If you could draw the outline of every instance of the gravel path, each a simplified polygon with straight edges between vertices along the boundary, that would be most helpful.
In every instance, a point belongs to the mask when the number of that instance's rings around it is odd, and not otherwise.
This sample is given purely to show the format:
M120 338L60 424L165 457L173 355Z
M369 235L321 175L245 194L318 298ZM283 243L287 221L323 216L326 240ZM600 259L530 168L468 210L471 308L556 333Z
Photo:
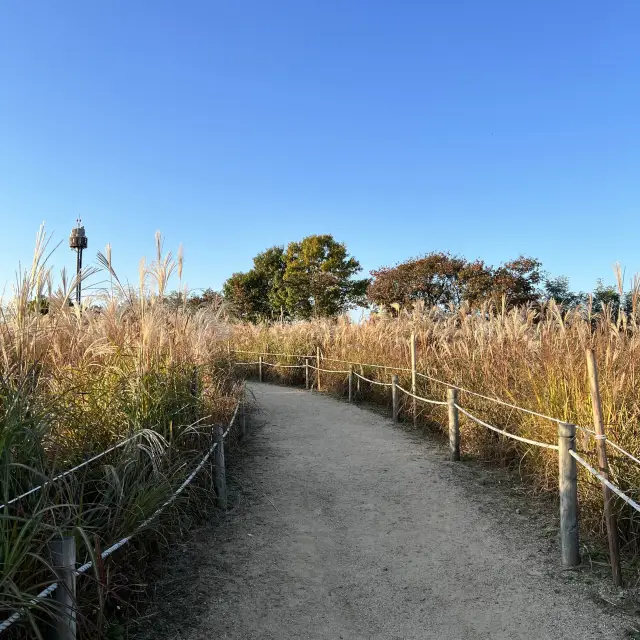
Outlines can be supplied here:
M583 587L565 579L557 569L557 549L551 557L524 516L504 517L484 489L464 479L464 463L447 463L441 447L393 425L382 417L328 397L270 385L252 385L259 409L232 482L238 488L239 506L220 523L197 533L186 552L198 558L197 564L183 563L192 593L178 606L179 620L160 623L157 615L151 636L160 640L249 639L475 639L581 639L623 638L624 625L587 597Z

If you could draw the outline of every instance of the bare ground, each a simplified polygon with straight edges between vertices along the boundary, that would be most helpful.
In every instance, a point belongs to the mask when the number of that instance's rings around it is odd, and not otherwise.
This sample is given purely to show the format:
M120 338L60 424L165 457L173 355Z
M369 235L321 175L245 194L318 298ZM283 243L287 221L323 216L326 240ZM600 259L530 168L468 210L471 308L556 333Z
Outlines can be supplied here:
M473 464L447 462L442 447L418 435L395 427L385 418L325 396L269 385L252 385L259 406L252 430L229 478L235 507L175 548L166 576L159 583L152 608L136 622L138 640L271 639L426 639L523 638L576 640L623 638L631 627L628 620L595 601L596 588L577 573L559 570L556 530L544 515L516 492L498 484L505 475L487 473Z

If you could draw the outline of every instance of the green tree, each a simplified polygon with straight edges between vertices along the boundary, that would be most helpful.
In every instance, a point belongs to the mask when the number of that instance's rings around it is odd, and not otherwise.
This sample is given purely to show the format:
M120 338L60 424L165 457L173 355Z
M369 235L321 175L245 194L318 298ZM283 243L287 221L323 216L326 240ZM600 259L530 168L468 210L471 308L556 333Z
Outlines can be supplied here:
M284 281L286 266L286 258L284 248L280 246L274 246L260 253L253 258L254 266L253 270L261 285L261 294L264 298L265 303L263 313L264 317L270 317L288 315L287 311L284 307L286 299L285 285Z
M604 305L611 305L616 312L620 304L620 295L617 289L613 286L604 284L603 279L599 278L596 283L596 287L593 293L593 307L596 312L602 311Z
M224 299L222 294L208 287L200 293L190 292L178 291L172 291L165 295L163 301L165 305L173 309L184 307L193 311L203 308L210 307L218 309L222 306Z
M246 321L257 322L271 319L275 314L280 315L280 310L283 304L284 295L282 291L285 266L284 257L284 248L276 246L268 249L253 258L254 267L246 273L234 273L223 285L223 297L232 304L237 316Z
M291 316L296 318L327 317L336 316L364 302L368 279L354 280L353 276L362 270L356 259L348 255L345 244L335 241L331 235L314 235L305 238L300 242L293 242L288 245L285 255L285 263L283 299L284 305Z
M566 309L571 309L585 303L587 299L587 295L582 292L572 292L569 287L569 279L565 276L557 276L559 277L545 279L543 297L548 300L553 300Z
M263 277L254 270L244 273L235 273L223 284L223 294L226 300L231 303L237 316L241 319L252 322L257 322L270 317L271 309L268 299L268 290Z
M223 285L224 298L232 303L238 316L248 321L256 322L275 318L298 319L335 316L364 301L364 294L368 280L354 280L352 276L361 270L359 263L348 255L345 245L336 241L329 235L305 237L302 241L290 243L286 250L282 247L273 247L257 255L253 260L254 266L248 273L234 273Z

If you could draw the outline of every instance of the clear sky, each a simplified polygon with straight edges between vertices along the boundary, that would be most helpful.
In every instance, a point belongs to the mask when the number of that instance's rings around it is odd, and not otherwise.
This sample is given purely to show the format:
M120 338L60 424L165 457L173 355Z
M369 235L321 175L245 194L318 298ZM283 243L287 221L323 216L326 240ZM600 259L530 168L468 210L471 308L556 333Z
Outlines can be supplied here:
M551 273L569 275L574 289L591 289L600 274L612 281L611 263L620 259L629 274L640 269L640 1L540 0L531 3L508 0L312 0L164 0L0 1L0 285L11 278L19 260L28 261L40 222L65 243L55 258L56 266L75 264L65 241L77 215L84 218L90 244L89 258L110 241L118 273L135 281L139 257L152 255L155 229L165 233L167 247L185 246L185 276L191 287L218 287L234 271L248 269L257 251L314 233L333 233L368 270L432 250L448 250L495 264L522 253L539 257Z

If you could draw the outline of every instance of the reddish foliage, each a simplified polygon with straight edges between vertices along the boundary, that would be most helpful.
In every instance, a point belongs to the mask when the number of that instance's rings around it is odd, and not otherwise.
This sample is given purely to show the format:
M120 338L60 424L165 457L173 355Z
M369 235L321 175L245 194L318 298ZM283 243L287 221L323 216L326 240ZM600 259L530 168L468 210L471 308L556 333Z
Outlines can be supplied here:
M541 279L540 262L532 258L520 257L495 269L478 260L470 262L462 257L440 252L409 260L393 267L385 267L371 272L373 279L367 290L367 297L373 303L384 308L394 308L407 306L416 301L423 301L428 307L453 305L458 306L464 301L475 306L489 300L499 303L504 296L510 306L529 303L538 299L537 286Z

